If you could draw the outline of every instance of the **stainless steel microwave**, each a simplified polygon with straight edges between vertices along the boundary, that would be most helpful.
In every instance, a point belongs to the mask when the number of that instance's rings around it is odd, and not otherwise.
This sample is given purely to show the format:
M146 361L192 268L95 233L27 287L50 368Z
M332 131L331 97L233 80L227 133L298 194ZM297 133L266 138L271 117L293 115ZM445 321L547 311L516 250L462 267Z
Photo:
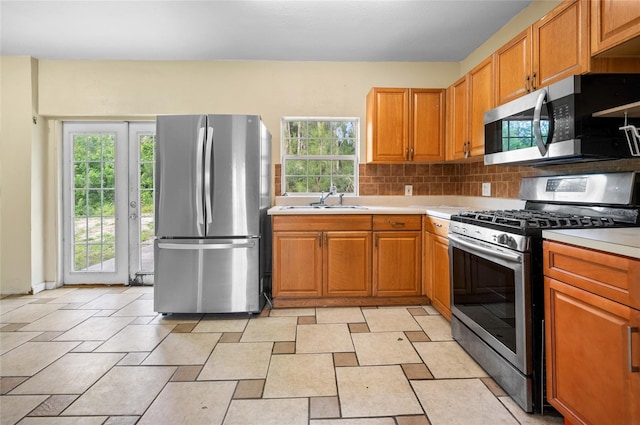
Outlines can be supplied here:
M485 112L485 164L539 165L587 161L632 158L632 151L624 132L619 127L627 125L621 111L619 116L597 116L599 112L640 101L640 74L593 74L572 76ZM636 126L640 125L640 118L628 118Z

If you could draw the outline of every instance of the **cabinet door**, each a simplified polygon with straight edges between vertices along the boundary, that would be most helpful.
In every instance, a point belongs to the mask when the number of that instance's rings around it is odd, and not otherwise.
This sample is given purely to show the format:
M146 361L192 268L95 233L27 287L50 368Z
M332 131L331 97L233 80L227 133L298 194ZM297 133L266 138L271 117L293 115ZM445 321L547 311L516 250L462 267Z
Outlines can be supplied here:
M322 232L273 232L273 297L320 297L322 292Z
M629 46L630 49L634 49L637 55L637 50L640 43L637 39L640 35L640 3L636 0L591 0L591 54L595 55L603 52L635 38L634 46ZM620 53L628 53L620 45Z
M325 232L324 271L324 296L371 296L371 246L372 232Z
M421 294L421 246L422 240L420 231L408 231L404 232L374 232L374 249L373 296L416 296Z
M469 86L469 133L468 137L470 142L469 151L469 156L479 156L484 155L484 113L494 107L493 72L493 64L492 57L489 57L469 72L469 78L468 82Z
M445 159L444 140L444 105L445 91L441 89L411 89L411 126L410 137L411 143L409 155L410 159L414 161L442 161Z
M446 142L447 152L447 160L452 160L465 158L465 154L468 144L468 117L469 113L468 102L468 88L467 77L464 76L453 84L447 90L447 138Z
M534 80L536 88L545 86L569 76L581 74L588 72L590 59L589 53L588 24L588 3L577 0L564 3L533 25L533 44L534 48L533 59Z
M451 319L450 303L451 299L449 266L448 239L434 234L429 234L429 259L430 275L432 290L432 296L431 298L432 304L443 316L449 320Z
M367 162L403 162L408 158L409 150L409 89L401 88L374 88L369 93L367 97Z
M531 56L532 52L531 43L532 37L531 28L528 28L494 53L495 77L496 104L500 105L530 92L532 87L531 80Z
M640 398L640 373L630 371L630 362L637 367L640 362L640 340L637 333L630 333L640 325L640 312L562 282L545 277L545 309L547 376L547 397L551 404L572 423L604 424L613 421L626 424L638 423L638 402ZM633 358L628 357L632 352Z

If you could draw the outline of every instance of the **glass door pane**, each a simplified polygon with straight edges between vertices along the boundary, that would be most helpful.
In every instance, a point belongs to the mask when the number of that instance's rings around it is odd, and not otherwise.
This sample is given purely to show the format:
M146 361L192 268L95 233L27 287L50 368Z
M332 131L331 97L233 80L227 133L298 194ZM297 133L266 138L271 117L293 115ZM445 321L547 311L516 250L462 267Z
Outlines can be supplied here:
M130 123L129 134L130 142L129 187L130 261L130 280L139 283L148 284L153 283L154 261L154 239L155 229L154 225L155 169L155 122L150 122Z
M115 134L111 133L94 134L72 134L73 156L74 203L72 209L74 239L72 243L73 260L72 271L115 271L115 164Z
M127 170L126 123L64 123L63 153L64 159L63 190L64 232L64 283L127 283L127 257L126 253L127 235L126 211Z

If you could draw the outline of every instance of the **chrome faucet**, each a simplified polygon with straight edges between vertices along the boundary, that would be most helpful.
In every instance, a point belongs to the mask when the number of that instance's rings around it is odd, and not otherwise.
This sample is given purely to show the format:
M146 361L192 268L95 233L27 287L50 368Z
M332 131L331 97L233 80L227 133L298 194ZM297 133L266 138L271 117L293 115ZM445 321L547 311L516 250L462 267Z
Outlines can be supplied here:
M321 196L319 201L311 203L310 205L325 205L325 201L332 195L336 195L337 193L337 189L335 185L336 184L331 184L329 191L325 194L324 192L321 192ZM342 197L340 199L342 202Z

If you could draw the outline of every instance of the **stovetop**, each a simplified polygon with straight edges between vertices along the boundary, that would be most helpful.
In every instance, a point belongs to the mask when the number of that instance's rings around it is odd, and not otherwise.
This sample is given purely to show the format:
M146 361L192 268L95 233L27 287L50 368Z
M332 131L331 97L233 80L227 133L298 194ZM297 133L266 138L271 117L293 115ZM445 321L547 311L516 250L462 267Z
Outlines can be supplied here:
M458 215L450 217L452 221L457 221L500 230L510 231L514 233L522 234L537 233L536 230L567 228L574 228L572 229L603 227L617 227L628 224L619 222L610 217L585 216L563 213L543 211L525 210L493 210L491 211L480 211L460 212Z

